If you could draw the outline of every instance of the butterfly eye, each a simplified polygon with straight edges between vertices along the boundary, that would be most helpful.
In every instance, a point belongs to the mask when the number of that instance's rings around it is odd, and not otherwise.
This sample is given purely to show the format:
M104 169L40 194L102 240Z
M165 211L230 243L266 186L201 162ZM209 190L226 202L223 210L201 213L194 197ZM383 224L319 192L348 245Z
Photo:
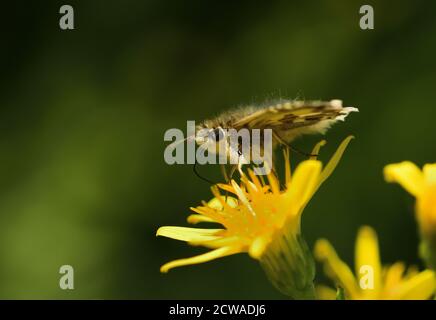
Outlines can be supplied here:
M224 130L223 132L222 128L215 128L211 133L211 139L215 141L215 142L219 142L224 136Z

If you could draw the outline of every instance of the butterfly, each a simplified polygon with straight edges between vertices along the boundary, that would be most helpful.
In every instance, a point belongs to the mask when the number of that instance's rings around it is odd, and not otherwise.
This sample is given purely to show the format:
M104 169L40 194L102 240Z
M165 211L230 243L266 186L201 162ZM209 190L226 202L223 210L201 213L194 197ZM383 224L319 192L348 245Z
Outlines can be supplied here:
M251 160L255 160L264 151L265 145L260 146L258 155L253 154L251 146L244 149L240 142L235 145L230 143L236 131L244 130L251 132L257 129L264 130L269 128L272 133L272 150L281 145L292 148L290 144L293 140L302 135L319 133L324 134L332 125L338 121L344 121L350 112L358 112L358 109L353 107L343 107L341 100L336 99L328 101L281 100L275 103L270 103L259 106L248 106L239 108L225 112L217 117L201 122L196 128L196 132L203 132L203 135L197 135L195 140L199 147L213 153L217 152L219 144L224 145L226 152L225 156L228 158L236 156L241 160L244 160L251 155ZM272 163L272 158L267 161ZM245 161L239 161L241 164Z

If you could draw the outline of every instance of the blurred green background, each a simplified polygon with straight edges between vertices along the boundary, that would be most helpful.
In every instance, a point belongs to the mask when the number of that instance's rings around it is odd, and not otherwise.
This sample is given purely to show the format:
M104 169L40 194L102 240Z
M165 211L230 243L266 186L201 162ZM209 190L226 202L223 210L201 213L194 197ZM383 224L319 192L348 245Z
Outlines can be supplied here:
M255 3L251 1L101 1L18 1L2 5L1 77L0 148L0 298L82 298L86 299L223 298L283 298L268 282L260 266L246 255L238 255L196 266L176 269L165 275L159 274L159 266L170 260L193 255L205 251L173 240L155 237L156 228L163 225L184 225L190 207L210 198L209 186L194 175L190 166L167 166L163 159L163 133L170 128L185 128L187 120L203 120L236 105L260 102L273 98L339 99L361 110L328 132L321 159L328 159L342 139L350 133L356 136L336 171L319 191L303 214L303 231L310 244L320 237L327 237L346 261L352 263L356 231L363 223L375 227L379 234L383 261L388 264L398 260L420 265L416 250L418 242L413 214L413 200L399 186L385 184L381 171L385 164L408 159L420 164L435 161L436 75L436 4L429 1L272 1ZM66 2L75 8L75 31L63 31L58 28L59 7ZM365 32L359 28L359 7L364 4L373 4L375 12L375 30ZM65 292L59 288L59 266L71 264L75 271L75 290ZM308 150L322 137L312 136L295 142L299 149ZM199 170L207 177L217 176L218 167L203 167Z

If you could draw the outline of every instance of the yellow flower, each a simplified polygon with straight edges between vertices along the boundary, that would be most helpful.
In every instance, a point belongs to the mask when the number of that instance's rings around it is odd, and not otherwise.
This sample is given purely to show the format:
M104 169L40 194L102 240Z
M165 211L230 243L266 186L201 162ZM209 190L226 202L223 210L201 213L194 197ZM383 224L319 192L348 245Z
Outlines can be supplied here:
M385 179L389 182L397 182L405 189L416 198L416 217L419 227L422 239L421 248L421 255L427 263L430 268L436 269L436 164L425 164L422 171L414 164L408 160L400 163L387 165L384 169Z
M188 217L188 223L211 222L221 224L222 228L209 229L168 226L159 228L157 235L188 242L189 244L203 246L213 250L195 257L172 261L161 266L161 272L166 272L175 267L202 263L218 258L247 251L251 257L260 261L270 279L279 290L295 298L310 297L308 291L313 290L314 265L312 256L300 234L300 219L302 211L315 192L334 170L352 137L348 137L341 144L325 168L323 170L321 162L313 158L300 163L291 177L291 171L288 153L285 153L285 187L282 191L278 178L272 173L267 176L267 184L261 176L257 176L249 169L247 175L242 173L240 185L233 180L228 184L221 184L212 187L213 199L207 203L203 202L202 206L190 209L197 213ZM315 146L312 154L317 154L324 141ZM232 197L221 194L220 190L230 193Z
M356 277L349 267L339 258L334 249L328 241L324 239L318 240L315 245L315 258L323 263L326 275L334 281L336 285L344 289L346 299L353 300L365 299L370 300L375 299L380 300L384 299L395 300L427 299L431 297L435 291L434 272L430 270L419 272L414 268L410 268L406 271L405 265L401 262L397 262L389 266L382 267L379 254L379 249L377 236L374 230L367 225L359 229L355 247L355 259ZM336 291L320 284L317 288L318 297L321 299L335 299Z

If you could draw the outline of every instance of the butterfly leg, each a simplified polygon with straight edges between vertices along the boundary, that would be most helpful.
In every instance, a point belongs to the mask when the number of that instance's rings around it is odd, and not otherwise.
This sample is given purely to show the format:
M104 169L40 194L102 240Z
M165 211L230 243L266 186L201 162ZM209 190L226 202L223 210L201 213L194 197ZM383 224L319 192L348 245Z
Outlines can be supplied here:
M226 165L224 164L220 164L220 166L221 172L226 183L229 183L231 178L231 176L229 180L229 176L227 172Z
M228 175L227 169L225 164L220 164L221 171L226 183L229 184L230 184L231 179L234 172L234 166L232 166L230 170L231 170L229 174ZM226 189L224 196L224 200L227 204L227 199L229 195L229 193Z
M239 159L236 165L232 163L230 166L230 171L227 175L227 171L225 171L225 174L223 173L227 183L230 183L231 179L237 170L240 174L242 178L243 175L242 168L243 163L241 161L242 152L241 150L237 150L237 155ZM221 170L225 170L225 167L224 169Z
M230 179L229 182L230 182L234 174L238 168L239 167L239 163L238 165L232 165L230 169L229 178Z

